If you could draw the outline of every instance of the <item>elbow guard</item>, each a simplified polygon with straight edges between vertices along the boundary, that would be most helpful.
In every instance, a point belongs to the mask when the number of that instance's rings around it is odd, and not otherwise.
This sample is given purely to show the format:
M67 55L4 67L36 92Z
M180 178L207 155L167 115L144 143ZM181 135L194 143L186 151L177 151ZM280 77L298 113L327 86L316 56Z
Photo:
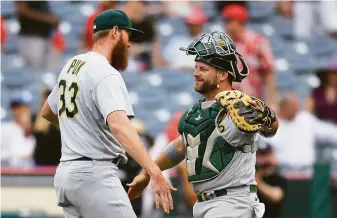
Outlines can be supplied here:
M176 165L180 163L185 157L185 155L178 151L176 149L173 143L171 141L164 149L164 153L165 153L168 160L172 163Z

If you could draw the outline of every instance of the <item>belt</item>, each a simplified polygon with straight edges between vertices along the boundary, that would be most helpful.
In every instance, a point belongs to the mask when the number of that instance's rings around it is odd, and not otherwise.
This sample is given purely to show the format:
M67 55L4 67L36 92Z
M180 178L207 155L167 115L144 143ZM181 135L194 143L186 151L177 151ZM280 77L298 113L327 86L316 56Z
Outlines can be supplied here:
M227 189L220 189L222 190L217 190L213 191L205 192L197 194L197 198L199 202L202 202L210 200L214 198L222 196L227 195ZM250 185L249 188L251 193L256 193L257 191L257 186L255 185Z
M116 158L114 159L110 160L112 159L95 160L98 161L109 161L117 166L119 164L120 158ZM94 159L87 157L82 157L80 158L74 159L71 161L94 161Z

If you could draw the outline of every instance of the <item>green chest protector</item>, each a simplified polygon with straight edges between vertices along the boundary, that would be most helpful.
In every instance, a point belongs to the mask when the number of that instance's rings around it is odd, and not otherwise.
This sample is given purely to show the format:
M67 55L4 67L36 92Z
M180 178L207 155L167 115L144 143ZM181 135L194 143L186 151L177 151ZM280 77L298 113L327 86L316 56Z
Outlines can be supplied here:
M202 99L192 107L193 108L184 113L180 120L178 129L183 138L184 142L186 145L186 163L188 174L188 179L191 183L203 181L211 179L219 175L220 172L229 164L233 157L236 149L220 136L218 132L221 132L223 127L219 124L222 120L221 115L223 118L222 108L219 104L215 103L210 107L206 109L201 109L201 104L206 99Z

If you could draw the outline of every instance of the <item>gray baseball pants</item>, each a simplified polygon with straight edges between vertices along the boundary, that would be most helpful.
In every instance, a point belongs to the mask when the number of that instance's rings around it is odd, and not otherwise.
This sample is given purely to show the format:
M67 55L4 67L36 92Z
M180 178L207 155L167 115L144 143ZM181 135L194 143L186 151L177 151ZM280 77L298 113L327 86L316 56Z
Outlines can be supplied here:
M193 214L194 218L256 218L254 217L260 218L263 216L265 208L264 204L259 202L258 198L256 193L250 193L248 185L247 187L243 188L228 190L228 194L223 196L217 197L207 201L195 203L193 210Z
M67 161L65 162L61 162L57 168L54 180L54 186L56 190L57 200L58 206L63 207L65 218L112 218L136 218L136 217L128 197L117 175L117 171L118 169L116 165L107 161Z

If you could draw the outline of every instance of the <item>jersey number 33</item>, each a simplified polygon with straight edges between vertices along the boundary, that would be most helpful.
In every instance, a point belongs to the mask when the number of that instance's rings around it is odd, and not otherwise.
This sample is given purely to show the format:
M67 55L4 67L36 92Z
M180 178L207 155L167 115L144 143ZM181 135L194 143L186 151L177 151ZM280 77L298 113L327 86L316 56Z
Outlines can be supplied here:
M60 90L60 96L59 98L60 102L60 106L58 111L58 115L60 116L65 113L67 117L73 119L78 113L78 107L76 103L76 99L79 91L79 87L77 83L76 82L72 82L68 88L67 85L69 85L66 80L60 80L58 86ZM70 98L70 104L66 104L66 95L68 99L68 94Z

